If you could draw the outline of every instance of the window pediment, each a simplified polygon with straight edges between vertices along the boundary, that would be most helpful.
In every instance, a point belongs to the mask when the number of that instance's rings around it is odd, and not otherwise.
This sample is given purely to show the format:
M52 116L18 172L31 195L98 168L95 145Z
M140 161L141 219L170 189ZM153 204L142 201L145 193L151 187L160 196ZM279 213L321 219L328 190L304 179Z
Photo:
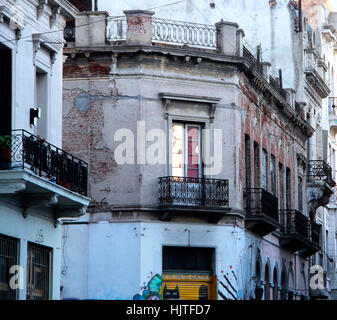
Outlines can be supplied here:
M221 99L221 98L208 97L204 96L200 96L180 94L165 93L163 92L164 93L159 93L159 95L163 101L164 113L164 118L166 119L168 118L169 110L172 101L191 103L197 104L201 106L205 106L207 109L208 107L210 120L212 123L214 120L216 108L217 105Z

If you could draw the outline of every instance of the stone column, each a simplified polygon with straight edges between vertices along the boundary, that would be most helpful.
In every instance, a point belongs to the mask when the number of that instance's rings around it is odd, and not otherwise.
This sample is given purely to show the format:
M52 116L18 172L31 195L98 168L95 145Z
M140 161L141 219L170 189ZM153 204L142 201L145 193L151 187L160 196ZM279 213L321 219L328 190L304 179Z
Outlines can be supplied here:
M240 57L243 57L243 38L245 35L244 30L240 28L236 30L236 55Z
M140 10L126 10L122 12L126 15L127 26L126 39L126 45L152 45L152 16L156 13L152 11Z
M87 47L104 46L106 43L106 28L108 13L104 11L88 11L84 12L80 12L76 17L75 22L75 47Z
M263 68L263 74L264 78L268 81L266 82L269 82L270 73L271 63L269 62L262 62Z
M217 51L224 54L232 56L236 56L239 50L237 50L237 30L239 26L237 23L224 21L223 22L223 18L221 21L215 24L216 28L216 33Z

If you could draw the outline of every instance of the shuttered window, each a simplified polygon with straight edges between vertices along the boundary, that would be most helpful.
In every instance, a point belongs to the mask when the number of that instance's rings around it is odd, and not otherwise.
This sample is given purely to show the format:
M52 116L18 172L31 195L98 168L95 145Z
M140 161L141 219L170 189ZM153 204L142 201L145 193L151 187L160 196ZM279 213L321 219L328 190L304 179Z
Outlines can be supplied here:
M276 195L276 179L275 162L275 157L272 155L270 158L270 190L273 195Z
M267 190L268 187L267 182L267 151L263 149L262 152L262 188L266 190Z
M213 273L213 269L214 249L210 248L178 247L163 247L163 269L161 293L164 300L208 300L217 298L216 279Z
M33 244L28 244L27 267L27 300L49 300L50 264L50 259L51 249Z

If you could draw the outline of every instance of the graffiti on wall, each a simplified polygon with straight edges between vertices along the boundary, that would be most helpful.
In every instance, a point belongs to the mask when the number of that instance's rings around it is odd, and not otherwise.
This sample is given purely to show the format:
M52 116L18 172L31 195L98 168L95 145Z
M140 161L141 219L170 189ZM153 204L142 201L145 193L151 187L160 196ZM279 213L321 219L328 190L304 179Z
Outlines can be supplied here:
M218 296L224 300L249 300L252 296L252 292L250 284L250 278L252 267L249 261L251 260L250 254L251 256L250 250L251 246L241 249L234 266L230 265L226 269L222 270L220 274L217 279L218 285Z
M138 294L134 295L133 300L162 300L162 295L161 297L160 291L162 283L162 278L159 274L155 274L150 280L147 284L147 285L144 290L143 288L142 294Z

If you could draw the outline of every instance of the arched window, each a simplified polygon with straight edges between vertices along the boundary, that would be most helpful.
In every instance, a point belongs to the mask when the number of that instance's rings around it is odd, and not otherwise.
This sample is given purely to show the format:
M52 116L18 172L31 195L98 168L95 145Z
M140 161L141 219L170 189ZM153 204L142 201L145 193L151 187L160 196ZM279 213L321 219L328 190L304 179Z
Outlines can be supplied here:
M278 278L277 273L277 269L275 266L273 273L273 286L274 284L273 291L273 300L279 300L278 285Z
M288 295L288 300L294 300L294 294L295 290L294 281L294 275L292 267L292 265L291 264L289 268L288 281L288 290L289 288Z
M265 288L264 292L265 292L264 296L264 300L270 300L270 277L268 265L266 263L265 270Z
M260 265L259 261L256 261L255 276L256 283L255 290L255 297L257 300L261 300L263 295L263 288L261 286L261 272Z
M286 274L286 270L284 269L282 270L281 279L281 300L286 300L287 298L287 291Z

